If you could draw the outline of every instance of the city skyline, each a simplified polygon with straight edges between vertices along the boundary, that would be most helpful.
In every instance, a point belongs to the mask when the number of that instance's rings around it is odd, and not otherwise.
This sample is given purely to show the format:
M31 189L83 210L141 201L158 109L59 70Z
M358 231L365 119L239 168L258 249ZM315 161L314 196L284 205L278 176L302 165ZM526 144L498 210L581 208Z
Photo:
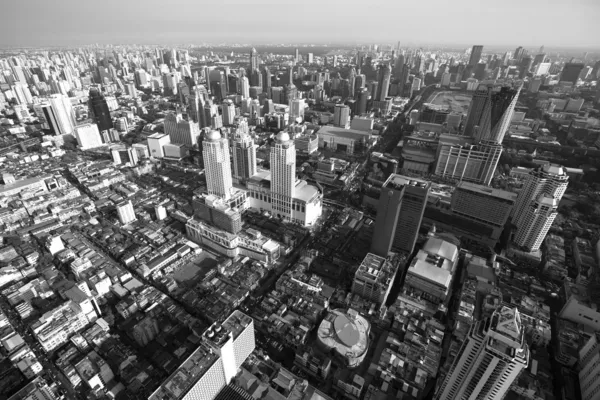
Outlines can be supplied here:
M463 0L459 6L438 0L428 3L428 10L436 11L418 18L425 11L416 5L380 1L371 8L377 12L377 33L373 32L363 19L365 15L362 7L338 1L323 3L311 0L301 8L294 10L297 20L315 20L314 12L323 15L340 14L336 24L321 24L314 22L311 29L306 29L306 24L290 25L287 19L277 19L277 8L281 3L270 0L249 3L225 2L217 4L195 5L179 0L169 4L170 13L165 13L164 4L154 0L145 1L129 0L126 7L115 0L108 0L104 6L95 9L93 19L89 10L72 0L66 0L51 6L38 0L13 3L6 11L0 27L0 47L37 46L67 46L84 44L201 42L224 43L283 43L290 42L327 43L332 41L355 42L386 42L456 44L472 43L475 39L486 46L513 46L511 45L585 48L599 48L594 39L600 35L600 26L594 23L594 17L600 15L600 4L590 0L577 0L569 8L569 19L563 18L560 10L549 8L545 2L534 0L525 3L514 0L504 1L501 6L483 6L474 0ZM561 29L548 29L541 21L552 21L560 16ZM490 29L490 22L501 21L497 29ZM362 25L364 29L349 29L353 24ZM422 29L425 22L429 29ZM500 19L506 14L505 22ZM25 23L28 29L21 29Z

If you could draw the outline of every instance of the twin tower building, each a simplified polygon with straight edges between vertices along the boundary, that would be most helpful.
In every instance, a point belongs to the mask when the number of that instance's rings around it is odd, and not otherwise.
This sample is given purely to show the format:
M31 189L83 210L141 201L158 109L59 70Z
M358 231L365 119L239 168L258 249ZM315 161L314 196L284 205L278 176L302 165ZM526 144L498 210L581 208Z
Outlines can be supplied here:
M284 221L307 227L314 224L322 213L322 194L314 187L296 178L296 155L295 144L287 132L280 132L271 148L270 159L270 170L258 170L256 164L256 146L252 138L246 133L238 134L231 140L222 136L219 131L213 130L206 134L202 143L207 189L205 193L197 193L193 200L195 219L188 221L187 228L188 236L210 246L222 253L233 255L231 251L237 244L248 247L257 247L261 238L247 239L247 232L242 232L242 222L241 213L248 208L261 212L268 212L273 216ZM265 249L256 249L260 254Z

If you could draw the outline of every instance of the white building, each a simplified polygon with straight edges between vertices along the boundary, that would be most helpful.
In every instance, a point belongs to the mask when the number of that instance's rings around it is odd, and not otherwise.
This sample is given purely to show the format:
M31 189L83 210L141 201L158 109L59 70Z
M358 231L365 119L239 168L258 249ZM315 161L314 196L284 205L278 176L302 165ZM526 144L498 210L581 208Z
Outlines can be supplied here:
M221 390L234 378L242 364L255 348L254 322L252 318L238 311L234 311L222 324L215 323L204 332L200 345L163 383L148 399L153 400L213 400Z
M124 201L116 205L119 220L121 224L126 225L136 220L134 209L131 201Z
M168 134L155 133L150 136L147 139L150 156L156 158L164 158L164 151L163 146L170 143L170 138Z
M214 130L206 134L203 143L203 155L208 193L218 196L225 199L229 199L231 195L232 184L231 167L229 148L229 143L227 139L222 137L218 131Z
M76 139L81 150L85 150L100 147L104 145L97 125L92 123L82 125L75 127L75 133Z
M294 143L287 132L280 132L277 136L275 144L271 149L270 161L271 175L271 196L273 212L277 215L289 220L291 219L292 209L292 201L296 184L296 155Z
M529 349L524 336L525 330L518 310L503 306L495 311L491 317L474 323L443 383L434 397L439 400L472 399L501 400L509 390L511 385L523 369L528 366L530 356Z
M305 99L293 99L290 103L290 118L294 120L298 119L299 118L300 120L304 120L304 113L306 104L304 100Z
M242 76L240 80L241 94L243 99L246 99L250 97L249 90L250 86L248 78L246 76Z
M542 243L557 214L557 209L560 201L567 188L568 182L568 176L562 166L551 164L547 164L535 170L531 171L525 180L523 187L517 198L512 215L513 224L518 228L514 240L517 245L525 248L529 251L537 251Z
M581 349L579 352L579 380L582 400L600 400L600 332L595 332Z

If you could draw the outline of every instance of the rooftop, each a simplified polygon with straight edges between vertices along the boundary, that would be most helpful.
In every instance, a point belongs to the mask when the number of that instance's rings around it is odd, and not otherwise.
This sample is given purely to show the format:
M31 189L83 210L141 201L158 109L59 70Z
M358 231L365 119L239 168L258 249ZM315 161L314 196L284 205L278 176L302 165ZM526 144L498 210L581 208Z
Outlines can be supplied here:
M456 189L459 190L465 190L482 194L489 196L500 198L506 200L515 201L517 197L517 194L512 192L507 191L493 188L468 182L463 181L458 183Z
M356 140L367 139L371 136L369 132L362 131L353 129L346 129L328 125L326 126L322 126L317 133L321 136L324 135L329 135L347 138Z

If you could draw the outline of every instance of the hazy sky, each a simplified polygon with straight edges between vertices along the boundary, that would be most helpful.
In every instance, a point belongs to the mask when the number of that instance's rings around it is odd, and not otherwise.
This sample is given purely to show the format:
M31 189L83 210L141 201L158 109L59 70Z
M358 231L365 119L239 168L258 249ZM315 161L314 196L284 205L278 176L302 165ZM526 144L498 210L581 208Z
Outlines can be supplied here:
M0 13L0 46L56 46L98 43L200 43L204 42L285 43L397 42L416 44L478 44L494 46L571 46L600 48L600 0L391 0L387 1L373 0L257 0L253 1L209 0L15 0L5 2Z

